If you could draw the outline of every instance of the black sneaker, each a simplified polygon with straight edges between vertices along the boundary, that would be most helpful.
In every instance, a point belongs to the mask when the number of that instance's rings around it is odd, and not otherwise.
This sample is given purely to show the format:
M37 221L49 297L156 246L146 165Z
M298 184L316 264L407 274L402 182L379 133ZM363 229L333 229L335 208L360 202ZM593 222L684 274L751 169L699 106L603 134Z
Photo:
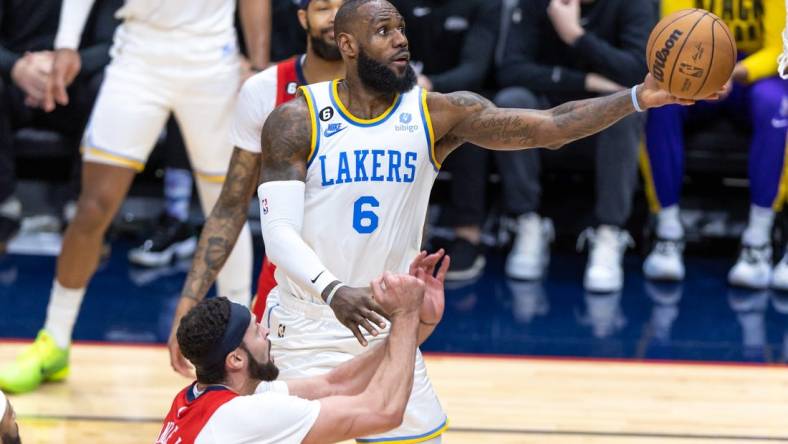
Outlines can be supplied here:
M447 255L451 256L451 261L449 269L446 276L446 280L458 281L475 279L481 274L484 269L486 262L485 257L481 254L481 247L461 238L456 238L446 249Z
M190 225L165 214L160 217L152 235L140 246L129 251L128 256L129 261L137 265L152 267L166 265L172 262L174 257L182 259L193 255L198 241Z
M0 254L5 253L7 246L8 242L16 235L20 227L20 223L19 219L9 217L0 215Z

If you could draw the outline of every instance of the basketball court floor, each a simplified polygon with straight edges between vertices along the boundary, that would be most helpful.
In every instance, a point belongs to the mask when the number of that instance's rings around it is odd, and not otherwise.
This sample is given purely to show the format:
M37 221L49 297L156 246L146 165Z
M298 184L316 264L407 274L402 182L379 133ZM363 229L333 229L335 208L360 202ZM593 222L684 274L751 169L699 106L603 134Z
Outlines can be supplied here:
M732 259L688 257L688 281L676 287L644 283L638 256L627 257L625 289L619 294L585 294L581 287L584 256L562 253L554 256L549 277L542 283L513 282L503 278L502 257L491 253L486 273L479 281L449 286L444 321L424 346L431 377L451 421L446 443L756 443L788 440L788 369L783 364L788 357L788 295L728 289L723 279ZM77 343L72 350L72 374L68 382L48 385L32 394L11 397L19 418L23 443L123 443L154 442L173 395L190 382L171 372L164 341L189 261L160 269L130 268L125 259L129 244L119 240L89 288L75 332ZM42 325L54 264L52 256L10 255L0 259L0 362L8 362Z

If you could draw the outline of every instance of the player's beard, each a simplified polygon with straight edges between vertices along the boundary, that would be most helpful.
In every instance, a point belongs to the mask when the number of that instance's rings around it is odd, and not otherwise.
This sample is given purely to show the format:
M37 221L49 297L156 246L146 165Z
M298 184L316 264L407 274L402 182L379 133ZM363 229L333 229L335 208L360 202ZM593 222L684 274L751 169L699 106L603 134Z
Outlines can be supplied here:
M269 358L267 362L259 362L256 358L246 347L243 347L246 351L249 358L249 373L251 378L263 381L272 381L276 380L279 374L279 370L278 368L270 357L270 344L269 347Z
M323 29L318 36L314 36L311 31L311 27L307 21L307 33L313 50L318 57L324 60L331 61L338 61L342 59L341 54L336 44L328 41L327 35L331 30L332 28Z
M400 77L391 69L387 66L368 56L362 48L359 49L357 68L359 77L363 84L369 88L382 93L404 93L412 89L417 81L416 75L412 67L408 64L404 74Z

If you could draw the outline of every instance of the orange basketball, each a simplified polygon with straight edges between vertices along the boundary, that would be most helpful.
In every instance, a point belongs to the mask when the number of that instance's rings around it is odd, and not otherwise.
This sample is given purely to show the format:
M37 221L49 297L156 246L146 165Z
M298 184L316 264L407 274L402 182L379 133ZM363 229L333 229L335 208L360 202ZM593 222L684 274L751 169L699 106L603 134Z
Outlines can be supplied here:
M702 9L684 9L662 19L652 31L647 44L646 58L649 70L661 88L680 98L693 99L702 99L721 89L730 78L736 61L736 46L735 41L729 29L723 21L715 15Z

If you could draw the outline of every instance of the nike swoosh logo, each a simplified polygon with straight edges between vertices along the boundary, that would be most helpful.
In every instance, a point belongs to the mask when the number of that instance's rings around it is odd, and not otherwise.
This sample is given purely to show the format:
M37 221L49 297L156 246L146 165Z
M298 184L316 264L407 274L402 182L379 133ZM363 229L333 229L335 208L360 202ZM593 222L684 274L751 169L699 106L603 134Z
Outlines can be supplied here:
M331 137L336 134L346 129L347 127L346 125L345 127L341 127L336 129L331 130L327 129L324 132L324 136L328 138L329 137Z
M321 271L314 279L311 279L311 283L314 284L317 280L324 272L326 270Z
M771 125L775 128L783 128L788 127L788 119L781 119L773 118L771 121Z

